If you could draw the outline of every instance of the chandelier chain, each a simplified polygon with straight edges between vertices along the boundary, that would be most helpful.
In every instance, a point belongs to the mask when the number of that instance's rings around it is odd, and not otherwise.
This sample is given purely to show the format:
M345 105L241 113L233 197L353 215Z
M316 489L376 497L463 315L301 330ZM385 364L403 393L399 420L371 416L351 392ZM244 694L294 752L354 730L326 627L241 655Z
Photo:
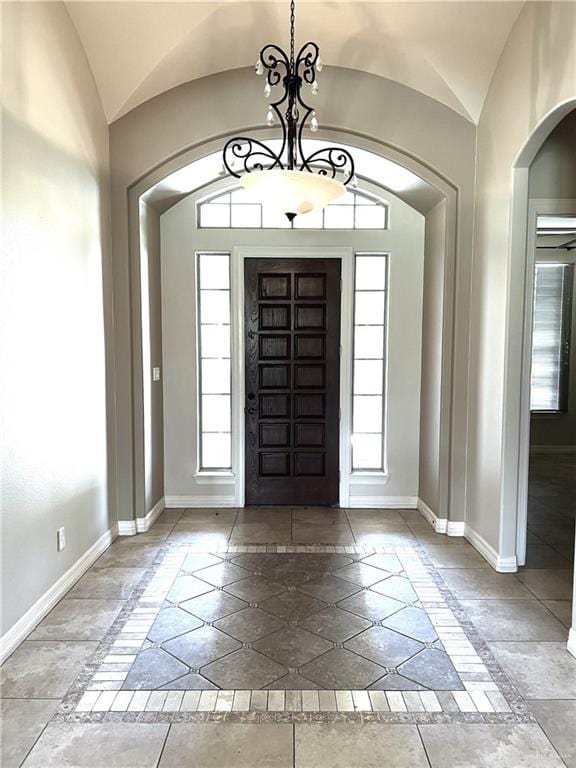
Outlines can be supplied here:
M291 0L290 9L290 61L291 69L294 70L295 56L295 0Z

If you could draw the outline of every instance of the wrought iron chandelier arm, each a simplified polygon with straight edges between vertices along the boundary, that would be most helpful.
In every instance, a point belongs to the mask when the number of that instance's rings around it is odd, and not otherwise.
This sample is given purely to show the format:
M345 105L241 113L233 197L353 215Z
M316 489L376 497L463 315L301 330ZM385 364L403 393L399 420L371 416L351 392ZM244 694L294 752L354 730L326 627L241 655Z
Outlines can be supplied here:
M309 41L301 48L297 55L295 63L295 73L300 75L305 82L311 85L316 80L316 71L315 66L318 60L320 54L318 45L315 42ZM300 68L303 71L300 73Z
M241 136L230 139L225 145L223 151L223 164L227 172L238 179L245 173L276 168L283 169L282 151L276 155L270 147L256 139ZM240 169L235 169L235 160L241 160L241 165Z
M260 61L267 72L266 78L269 85L273 87L281 82L285 76L290 75L290 62L285 52L277 44L269 44L261 49L259 56ZM282 67L285 71L281 72L279 67Z
M302 161L299 169L335 179L338 173L344 174L342 181L344 185L348 184L354 177L354 162L352 156L346 149L338 147L328 147L315 151L307 157L302 156Z

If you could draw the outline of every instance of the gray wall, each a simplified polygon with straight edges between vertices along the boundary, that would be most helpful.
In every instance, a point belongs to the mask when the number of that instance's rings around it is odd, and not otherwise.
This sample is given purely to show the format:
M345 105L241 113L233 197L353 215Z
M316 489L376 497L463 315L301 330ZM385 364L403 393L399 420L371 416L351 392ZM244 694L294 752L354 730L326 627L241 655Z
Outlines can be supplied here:
M467 520L472 529L495 551L514 561L516 553L516 511L515 496L518 480L518 440L520 412L523 284L522 264L516 260L512 228L513 170L546 116L576 95L576 6L572 3L526 3L511 33L495 71L478 126L473 271L472 282L468 413L467 486Z
M161 275L160 215L153 207L141 201L140 208L141 230L140 244L141 254L141 281L143 301L141 306L143 359L142 364L142 391L145 416L144 423L144 436L145 496L141 517L147 515L164 496L164 432L161 316L162 312ZM153 367L160 367L161 379L153 382L152 371Z
M113 233L115 293L116 357L118 384L118 456L122 478L134 477L132 442L134 426L130 364L133 352L130 331L130 273L128 191L147 175L193 147L222 136L224 132L248 130L259 124L263 106L260 83L250 68L223 73L188 83L152 99L112 124L110 131L113 197ZM376 138L411 158L424 158L427 165L457 189L457 257L459 262L456 279L455 394L453 413L455 424L465 423L467 375L469 289L471 254L475 129L470 122L432 99L394 82L356 71L327 68L317 106L323 125L340 132ZM465 472L465 430L454 429L454 507L460 519L464 516ZM132 484L125 481L119 490L119 512L121 519L132 519L138 511ZM318 133L318 138L331 138L331 133L325 130ZM332 98L335 93L343 95L338 99Z
M446 201L441 201L426 215L424 258L423 326L422 339L421 398L419 465L419 498L440 518L447 518L447 510L440 507L441 394L442 390L441 367L442 358L443 298L446 237Z
M5 296L0 303L3 359L2 431L5 442L2 482L2 632L6 632L114 523L114 446L107 442L106 418L105 329L111 331L110 306L103 300L110 288L110 250L108 176L108 130L85 54L62 3L4 3L3 8L3 134L2 138ZM57 553L57 530L66 526L67 548ZM109 405L113 403L111 381L109 385Z
M390 253L389 270L386 412L386 431L387 477L371 476L369 482L359 473L350 475L350 505L371 506L370 498L394 505L394 498L418 497L418 489L422 289L424 250L424 217L388 191L383 193L390 206L390 229L385 231L313 230L223 230L195 229L195 196L186 197L162 216L162 269L165 393L166 496L169 506L193 506L201 506L202 499L230 504L234 486L223 486L222 479L198 474L196 443L198 402L197 384L195 251L231 251L236 246L260 247L325 248L347 247L355 251ZM351 399L342 405L342 418L346 423L351 407ZM232 286L232 302L240 298ZM351 286L343 284L343 298ZM233 396L238 393L233 375ZM233 426L233 441L240 439Z

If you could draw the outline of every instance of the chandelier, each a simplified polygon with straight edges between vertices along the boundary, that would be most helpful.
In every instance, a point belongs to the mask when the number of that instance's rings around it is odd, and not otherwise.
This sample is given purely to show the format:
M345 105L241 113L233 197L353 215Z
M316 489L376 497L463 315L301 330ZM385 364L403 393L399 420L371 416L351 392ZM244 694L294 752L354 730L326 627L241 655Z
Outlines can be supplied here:
M319 210L344 193L347 183L356 184L353 158L345 148L327 147L305 154L303 142L305 128L315 133L319 127L315 110L304 101L302 90L307 85L314 97L318 92L317 74L323 69L318 44L309 41L295 55L295 0L290 1L290 51L289 55L276 44L268 44L261 50L255 67L257 76L266 74L264 92L266 98L272 98L266 117L267 126L280 125L283 134L278 153L264 143L252 138L241 136L230 139L223 148L223 167L229 174L241 180L241 185L264 202L272 203L292 222L296 215ZM274 89L280 85L281 89L277 99L273 100Z

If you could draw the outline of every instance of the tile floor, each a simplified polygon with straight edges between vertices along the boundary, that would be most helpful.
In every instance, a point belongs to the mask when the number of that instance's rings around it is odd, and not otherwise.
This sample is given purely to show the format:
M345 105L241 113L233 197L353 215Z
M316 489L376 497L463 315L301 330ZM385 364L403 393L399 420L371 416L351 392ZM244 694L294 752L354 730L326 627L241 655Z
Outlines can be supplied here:
M495 574L465 540L437 535L414 510L166 510L148 534L117 540L2 667L2 766L87 768L160 768L189 765L220 768L377 766L447 768L483 766L576 767L576 661L565 649L570 616L570 553L565 541L571 507L561 501L551 534L546 532L542 487L536 485L537 506L529 524L532 545L551 548L567 562L535 549L519 574ZM458 679L448 691L421 676L436 671L435 663L413 664L406 675L399 670L425 654L441 654ZM175 664L167 674L165 661L143 665L139 660L152 652L168 654ZM353 670L349 679L341 655L370 670L364 678ZM394 676L414 683L401 689L378 682ZM264 667L245 663L253 653L266 660ZM78 703L90 693L93 703L77 712ZM477 655L472 664L487 671L470 672L469 652ZM144 670L158 676L149 689ZM184 680L182 686L160 690L175 680ZM400 603L396 611L386 615L390 601ZM89 711L102 698L99 710Z

